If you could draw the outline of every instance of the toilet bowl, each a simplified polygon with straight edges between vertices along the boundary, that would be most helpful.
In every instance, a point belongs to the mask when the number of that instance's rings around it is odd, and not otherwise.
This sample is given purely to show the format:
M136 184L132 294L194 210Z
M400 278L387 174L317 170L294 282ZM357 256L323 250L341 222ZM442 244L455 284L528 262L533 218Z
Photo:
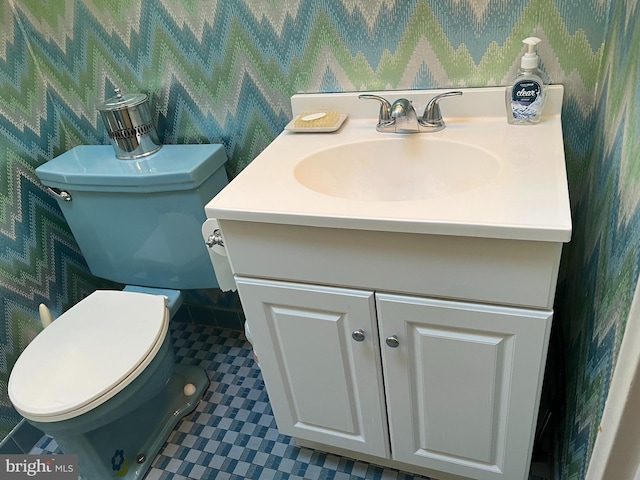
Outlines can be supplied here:
M209 382L203 369L175 364L168 330L169 318L168 302L165 296L123 291L96 291L64 313L31 342L16 362L8 382L8 393L15 408L31 423L55 438L62 451L77 454L83 479L137 478L144 473L177 422L194 408Z

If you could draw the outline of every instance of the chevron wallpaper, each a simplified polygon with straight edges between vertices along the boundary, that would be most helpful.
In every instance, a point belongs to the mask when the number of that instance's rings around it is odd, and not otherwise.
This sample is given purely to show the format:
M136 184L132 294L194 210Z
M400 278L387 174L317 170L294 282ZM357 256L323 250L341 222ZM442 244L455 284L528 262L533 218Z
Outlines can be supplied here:
M95 109L117 86L128 92L148 92L163 143L223 143L229 156L228 173L236 176L283 128L290 116L289 96L301 92L504 85L517 68L522 39L533 34L543 39L541 58L554 83L565 84L564 127L575 234L564 254L556 319L567 362L556 366L566 377L566 409L556 431L558 479L580 479L584 475L637 280L640 237L639 72L640 27L632 19L639 14L636 0L222 0L4 0L0 8L0 439L20 420L6 396L6 382L15 359L38 331L37 305L44 301L57 315L105 282L92 277L53 198L39 185L34 168L77 144L109 143Z
M640 255L640 85L640 25L637 20L640 13L637 0L612 1L594 112L594 132L590 140L592 149L584 156L584 169L571 180L574 232L571 247L564 251L563 266L565 280L557 296L557 317L561 323L566 353L566 410L559 436L557 455L563 479L580 479L584 476L587 460L594 442L631 303L637 284Z

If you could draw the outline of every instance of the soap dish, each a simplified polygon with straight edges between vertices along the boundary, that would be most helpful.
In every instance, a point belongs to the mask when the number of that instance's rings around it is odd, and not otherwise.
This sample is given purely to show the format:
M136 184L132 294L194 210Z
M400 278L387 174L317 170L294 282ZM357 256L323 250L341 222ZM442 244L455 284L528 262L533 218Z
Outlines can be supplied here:
M286 131L301 133L324 133L337 131L347 118L347 114L335 112L303 112L292 120L285 128Z

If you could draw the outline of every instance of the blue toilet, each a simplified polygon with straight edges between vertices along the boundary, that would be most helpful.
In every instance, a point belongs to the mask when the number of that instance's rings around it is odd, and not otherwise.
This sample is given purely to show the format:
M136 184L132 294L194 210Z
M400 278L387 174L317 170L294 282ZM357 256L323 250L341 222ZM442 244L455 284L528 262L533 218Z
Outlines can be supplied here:
M65 453L78 454L80 474L84 480L131 479L141 478L179 420L194 409L209 383L203 368L175 364L169 333L169 319L182 302L181 290L216 288L218 284L200 231L205 219L204 207L227 183L225 168L226 156L222 145L166 145L151 155L129 160L117 159L108 146L79 146L39 167L36 172L42 183L54 193L92 273L97 276L127 285L123 291L96 291L65 312L31 342L16 362L8 383L9 396L15 408L31 423L53 437Z

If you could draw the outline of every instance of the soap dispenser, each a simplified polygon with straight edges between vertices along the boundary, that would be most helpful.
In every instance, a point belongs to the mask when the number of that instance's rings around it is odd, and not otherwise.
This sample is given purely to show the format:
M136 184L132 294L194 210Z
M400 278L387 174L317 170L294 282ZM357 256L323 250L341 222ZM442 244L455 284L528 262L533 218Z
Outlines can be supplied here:
M507 121L511 124L534 124L539 122L546 95L546 87L545 76L539 67L539 58L536 49L541 40L536 37L528 37L522 41L527 47L527 52L522 56L520 68L513 81L506 89L506 97Z

